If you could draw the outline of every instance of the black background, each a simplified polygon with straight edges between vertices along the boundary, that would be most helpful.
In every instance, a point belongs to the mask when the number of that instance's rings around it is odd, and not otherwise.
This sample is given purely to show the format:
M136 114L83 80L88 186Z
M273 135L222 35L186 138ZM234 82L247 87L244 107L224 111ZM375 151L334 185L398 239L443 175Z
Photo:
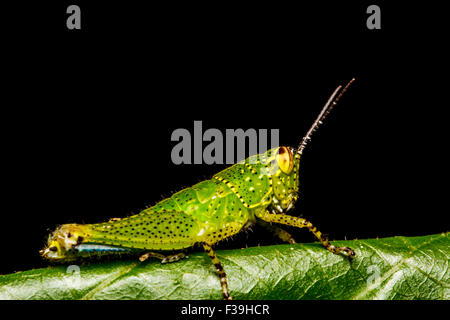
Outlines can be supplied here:
M3 175L0 274L47 266L37 252L44 246L48 233L62 223L92 223L136 213L176 191L208 178L226 166L220 165L174 165L171 161L171 133L177 128L193 129L193 120L203 120L203 128L279 128L281 145L296 146L336 86L356 77L356 81L315 136L304 154L301 170L301 196L293 213L308 218L332 239L385 237L398 235L415 236L448 231L446 202L448 177L447 132L448 51L445 47L446 31L440 27L439 7L394 6L379 2L382 12L382 30L367 30L366 25L368 3L356 2L320 3L316 5L277 5L273 3L169 4L163 7L122 2L59 2L21 6L6 32L2 140ZM228 249L280 242L256 227L254 232L245 233L221 246ZM72 3L80 4L82 14L82 30L67 30L65 8ZM315 241L306 230L294 231L297 241Z

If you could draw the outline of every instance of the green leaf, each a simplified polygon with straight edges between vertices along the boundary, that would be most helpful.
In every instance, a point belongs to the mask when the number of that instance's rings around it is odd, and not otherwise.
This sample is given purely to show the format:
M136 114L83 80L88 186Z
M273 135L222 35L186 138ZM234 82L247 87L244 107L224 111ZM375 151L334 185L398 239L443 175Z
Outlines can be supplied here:
M449 233L417 237L398 237L379 239L344 241L332 241L335 245L352 247L357 255L352 261L343 256L334 255L326 250L318 243L257 247L217 252L227 274L231 293L235 299L446 299L450 299L449 260ZM155 260L145 262L122 260L76 266L57 266L0 276L0 299L222 299L220 283L214 268L206 254L198 252L179 262L163 264Z

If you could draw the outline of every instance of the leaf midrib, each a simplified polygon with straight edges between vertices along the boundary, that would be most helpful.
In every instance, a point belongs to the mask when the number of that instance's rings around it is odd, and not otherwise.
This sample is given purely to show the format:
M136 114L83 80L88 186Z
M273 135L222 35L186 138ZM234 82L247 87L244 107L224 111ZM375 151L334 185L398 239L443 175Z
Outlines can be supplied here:
M385 272L383 276L379 277L372 285L366 287L360 292L351 299L353 300L359 300L361 299L374 289L378 287L385 281L388 279L399 270L401 265L406 264L406 262L416 251L425 246L428 245L437 240L441 237L431 238L428 242L423 243L417 247L412 247L403 241L407 247L411 250L407 255L394 265ZM385 259L381 256L379 257L385 261Z

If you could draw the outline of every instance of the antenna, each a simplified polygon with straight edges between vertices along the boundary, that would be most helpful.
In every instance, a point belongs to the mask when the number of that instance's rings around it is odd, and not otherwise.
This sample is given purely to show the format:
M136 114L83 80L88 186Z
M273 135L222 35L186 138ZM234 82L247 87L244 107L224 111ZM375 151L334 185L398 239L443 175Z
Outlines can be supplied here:
M353 77L342 90L342 85L338 86L330 97L317 118L311 127L303 138L296 152L301 155L307 144L311 139L312 135L323 122L324 120L338 102L343 95L347 90L351 84L356 80Z

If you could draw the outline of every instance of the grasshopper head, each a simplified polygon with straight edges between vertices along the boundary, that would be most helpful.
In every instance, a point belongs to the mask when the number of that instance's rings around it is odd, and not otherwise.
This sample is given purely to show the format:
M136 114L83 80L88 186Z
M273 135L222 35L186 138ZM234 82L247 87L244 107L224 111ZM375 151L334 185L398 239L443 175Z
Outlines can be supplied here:
M299 178L300 154L296 153L294 149L287 147L280 147L275 150L275 159L272 161L274 170L273 169L271 175L273 192L272 201L272 211L277 212L284 212L290 210L298 197L299 183Z
M48 239L47 246L43 249L40 252L43 257L49 260L57 261L61 261L74 260L75 256L73 248L78 244L79 244L83 241L83 237L80 235L82 226L74 224L65 224L58 228L50 235Z
M272 200L272 209L273 213L289 211L298 197L299 183L299 173L300 159L304 150L311 139L312 134L316 130L349 87L356 80L352 78L345 87L338 86L330 97L317 118L306 134L303 138L298 148L281 147L277 149L268 152L275 151L275 158L272 162L272 169L271 173L273 193Z

